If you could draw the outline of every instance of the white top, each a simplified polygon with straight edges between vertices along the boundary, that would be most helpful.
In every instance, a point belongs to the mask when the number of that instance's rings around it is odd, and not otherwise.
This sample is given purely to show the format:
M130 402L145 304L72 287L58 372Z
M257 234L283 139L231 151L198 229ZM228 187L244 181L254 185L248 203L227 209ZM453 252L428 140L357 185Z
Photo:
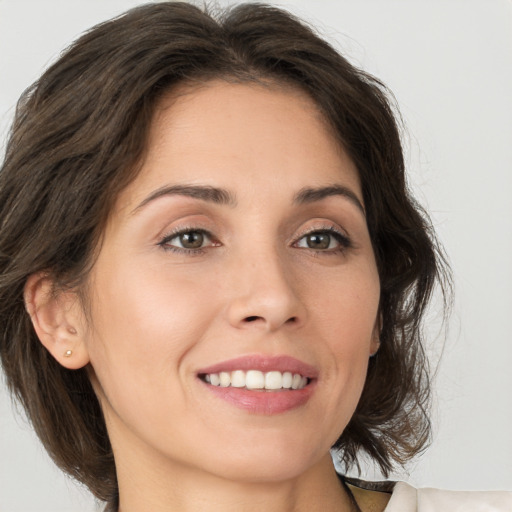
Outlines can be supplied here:
M512 492L506 491L452 491L429 488L417 489L404 482L398 482L395 486L390 500L384 512L512 512Z

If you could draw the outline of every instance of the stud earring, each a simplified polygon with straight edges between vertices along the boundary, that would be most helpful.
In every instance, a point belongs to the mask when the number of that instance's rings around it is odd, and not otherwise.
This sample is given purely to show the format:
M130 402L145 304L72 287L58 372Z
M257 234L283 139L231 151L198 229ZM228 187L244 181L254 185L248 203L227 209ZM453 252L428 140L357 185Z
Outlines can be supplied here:
M68 358L72 356L71 355L73 354L73 351L72 350L68 350L64 353L64 357Z

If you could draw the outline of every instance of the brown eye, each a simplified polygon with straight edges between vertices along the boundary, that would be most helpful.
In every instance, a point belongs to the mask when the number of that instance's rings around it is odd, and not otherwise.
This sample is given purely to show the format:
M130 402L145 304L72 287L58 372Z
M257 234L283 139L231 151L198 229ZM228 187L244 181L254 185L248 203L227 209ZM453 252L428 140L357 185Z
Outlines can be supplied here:
M184 252L190 251L191 252L197 251L212 246L216 246L217 244L213 242L211 234L206 231L197 229L189 229L167 236L159 243L164 249L173 250Z
M197 249L202 247L205 239L204 233L197 231L189 231L179 235L179 239L181 247L187 249Z
M343 250L351 247L351 241L347 236L338 232L331 228L313 231L302 236L294 245L295 247L317 251L323 251L327 253L335 253L339 250Z
M320 250L329 248L331 243L331 235L324 233L314 233L306 236L305 239L307 246L312 249Z

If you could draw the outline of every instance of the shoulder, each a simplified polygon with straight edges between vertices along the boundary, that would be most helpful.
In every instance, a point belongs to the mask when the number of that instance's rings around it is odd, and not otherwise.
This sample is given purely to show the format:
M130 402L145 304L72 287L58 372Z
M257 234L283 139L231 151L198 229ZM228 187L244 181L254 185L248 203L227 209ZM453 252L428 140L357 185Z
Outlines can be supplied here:
M349 486L362 511L405 512L512 512L512 492L506 491L454 491L429 488L422 488L418 489L404 482L368 482L356 479L346 478L346 482Z
M403 482L399 482L395 485L392 496L384 512L501 512L512 512L512 492L502 491L453 491L430 488L417 489L410 485Z

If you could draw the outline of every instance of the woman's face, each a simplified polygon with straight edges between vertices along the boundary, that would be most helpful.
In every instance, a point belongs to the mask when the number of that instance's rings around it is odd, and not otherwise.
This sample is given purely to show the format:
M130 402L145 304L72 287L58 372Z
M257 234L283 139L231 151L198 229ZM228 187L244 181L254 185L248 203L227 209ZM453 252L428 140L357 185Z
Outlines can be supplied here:
M260 481L297 476L324 458L351 418L365 381L368 358L378 347L379 280L366 222L360 184L354 164L336 143L328 127L310 99L296 90L250 84L211 83L201 88L186 89L163 100L153 122L147 156L136 180L120 195L105 232L103 243L89 281L92 309L85 337L92 379L103 407L118 466L131 463L209 473L233 479Z

